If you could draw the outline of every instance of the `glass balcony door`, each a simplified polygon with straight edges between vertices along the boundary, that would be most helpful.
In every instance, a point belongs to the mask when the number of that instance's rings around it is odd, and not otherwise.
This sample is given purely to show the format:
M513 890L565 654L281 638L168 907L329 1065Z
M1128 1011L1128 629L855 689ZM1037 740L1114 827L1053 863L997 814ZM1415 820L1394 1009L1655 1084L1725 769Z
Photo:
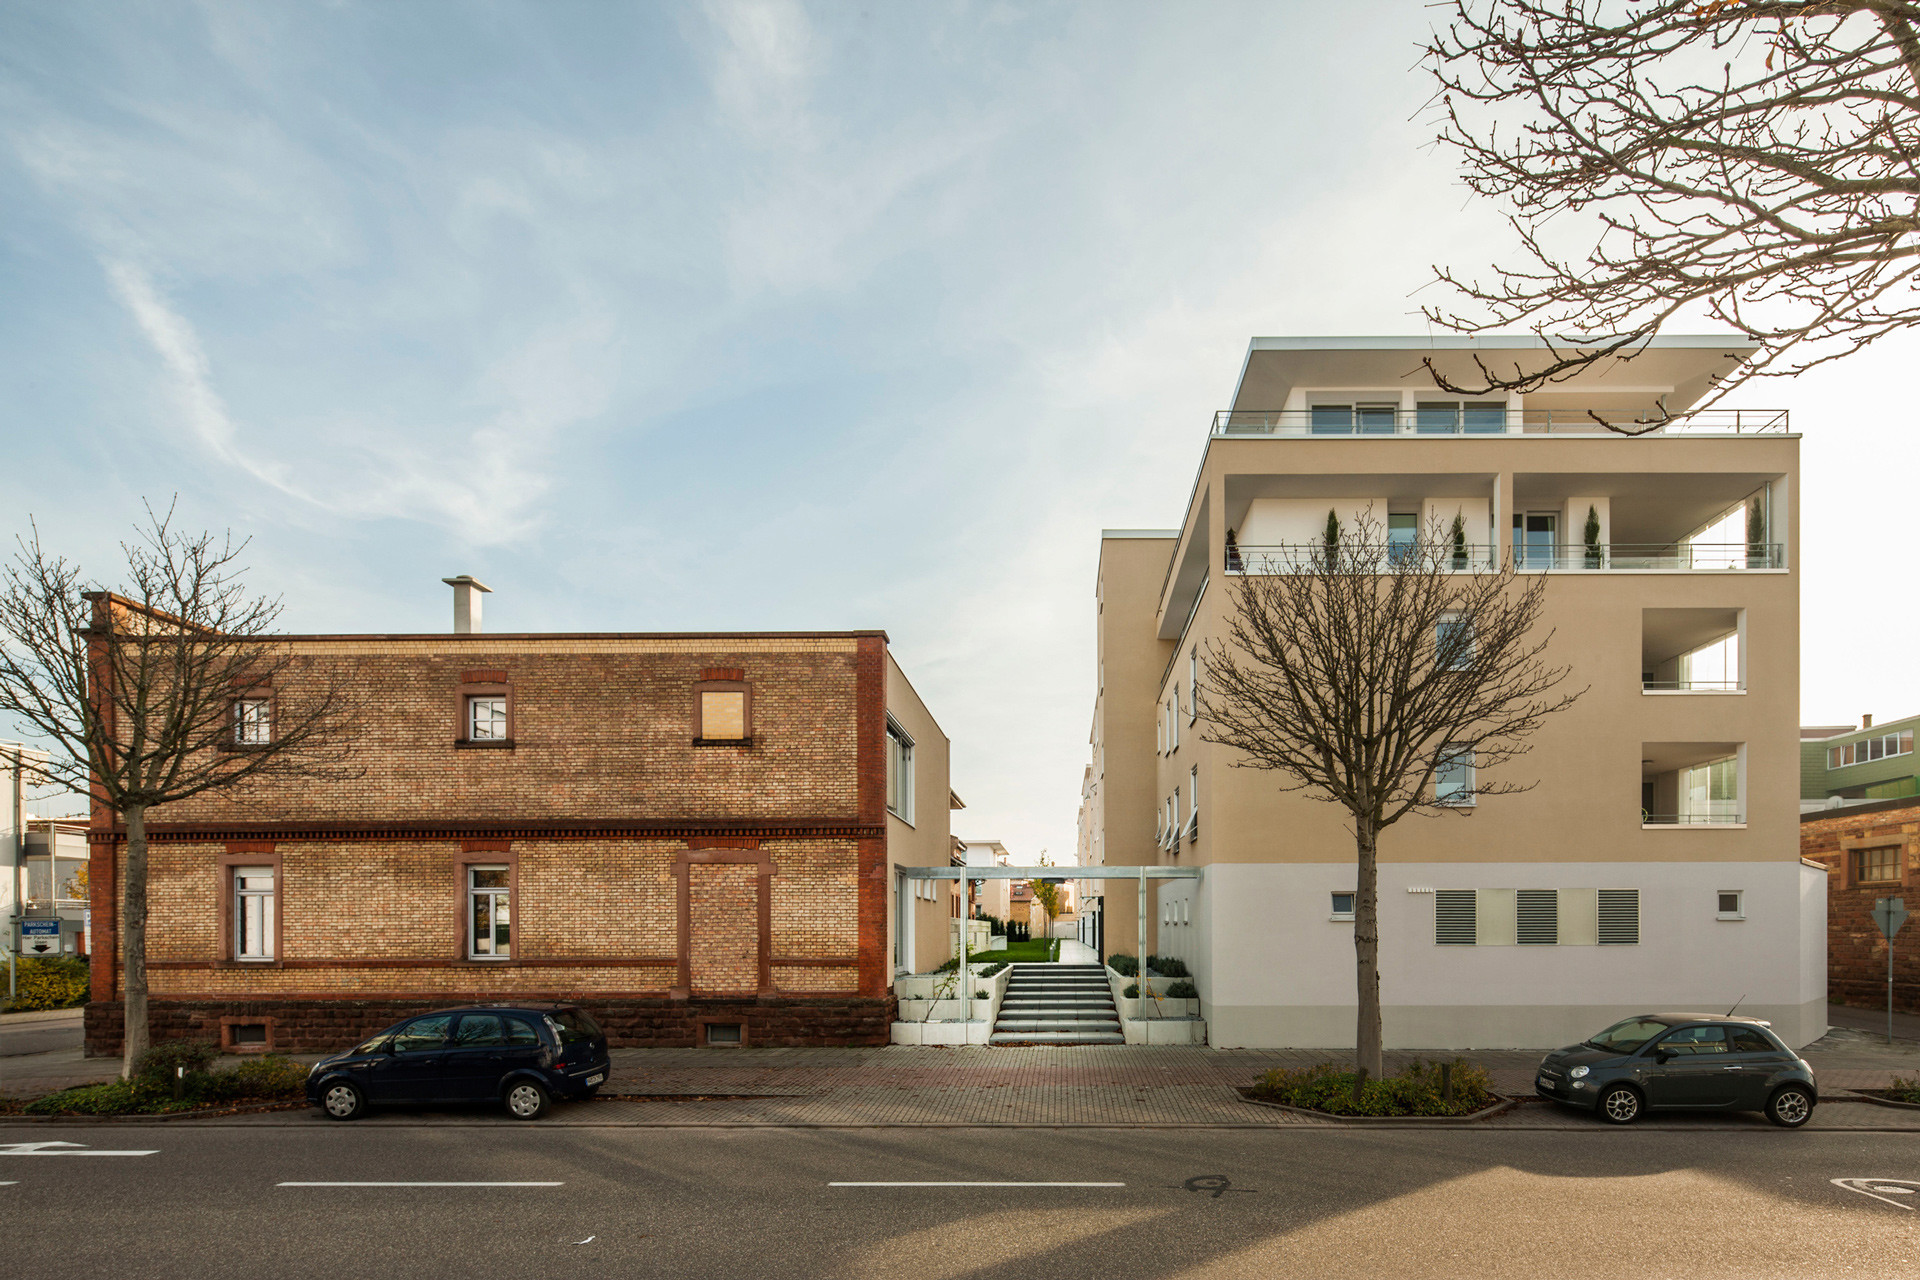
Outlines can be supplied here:
M1557 513L1550 512L1515 513L1513 520L1513 554L1517 566L1528 569L1544 569L1554 567L1557 547Z

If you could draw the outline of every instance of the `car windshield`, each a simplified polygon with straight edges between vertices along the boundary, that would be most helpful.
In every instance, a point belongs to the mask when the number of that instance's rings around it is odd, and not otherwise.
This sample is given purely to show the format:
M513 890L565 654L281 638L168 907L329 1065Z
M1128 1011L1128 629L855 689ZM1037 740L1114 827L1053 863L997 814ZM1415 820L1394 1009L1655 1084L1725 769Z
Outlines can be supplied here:
M1653 1019L1637 1018L1625 1020L1614 1025L1587 1041L1590 1046L1617 1053L1631 1053L1637 1050L1649 1040L1667 1030L1670 1024Z
M392 1029L380 1033L356 1046L350 1053L357 1054L370 1054L383 1052L392 1033Z

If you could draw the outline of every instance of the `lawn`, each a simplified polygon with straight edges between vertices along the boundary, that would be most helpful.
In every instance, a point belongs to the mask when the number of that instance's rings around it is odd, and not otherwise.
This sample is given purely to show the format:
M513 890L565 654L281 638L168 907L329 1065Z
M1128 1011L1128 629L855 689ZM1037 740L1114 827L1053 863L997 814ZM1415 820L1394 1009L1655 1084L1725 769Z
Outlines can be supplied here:
M1020 963L1051 962L1057 958L1059 939L1031 939L1010 944L1004 949L968 955L970 962L976 960L983 963L1003 962Z

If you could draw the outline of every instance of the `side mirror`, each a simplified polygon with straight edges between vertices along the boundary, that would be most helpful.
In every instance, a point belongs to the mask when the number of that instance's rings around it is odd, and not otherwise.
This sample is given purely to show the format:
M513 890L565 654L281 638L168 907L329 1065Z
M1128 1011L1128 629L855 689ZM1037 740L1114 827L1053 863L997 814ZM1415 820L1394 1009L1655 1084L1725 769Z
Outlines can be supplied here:
M1656 1049L1653 1055L1654 1061L1659 1065L1664 1065L1671 1061L1675 1055L1672 1050L1662 1049Z

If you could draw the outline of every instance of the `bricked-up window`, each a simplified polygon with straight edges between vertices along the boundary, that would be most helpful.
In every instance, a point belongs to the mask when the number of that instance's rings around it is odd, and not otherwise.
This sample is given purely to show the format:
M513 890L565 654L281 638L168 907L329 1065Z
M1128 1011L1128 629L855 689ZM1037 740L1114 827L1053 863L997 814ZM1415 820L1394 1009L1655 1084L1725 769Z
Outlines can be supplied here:
M243 961L272 961L276 954L275 921L275 874L272 866L233 867L232 878L234 897L234 958Z
M467 697L466 736L469 741L500 741L509 738L507 699L499 694Z
M697 744L751 743L753 735L753 688L745 679L745 670L738 668L707 668L702 671L702 679L695 684L693 706L694 728L693 740Z
M506 866L469 866L468 874L469 957L473 959L511 959L511 933L510 872Z
M271 742L271 699L257 697L237 698L232 705L233 740L237 745L248 746L265 745Z
M889 716L887 723L887 804L890 812L910 824L914 821L913 797L914 781L913 738Z
M1890 845L1856 850L1853 855L1855 860L1855 878L1857 883L1890 883L1900 880L1899 846Z

